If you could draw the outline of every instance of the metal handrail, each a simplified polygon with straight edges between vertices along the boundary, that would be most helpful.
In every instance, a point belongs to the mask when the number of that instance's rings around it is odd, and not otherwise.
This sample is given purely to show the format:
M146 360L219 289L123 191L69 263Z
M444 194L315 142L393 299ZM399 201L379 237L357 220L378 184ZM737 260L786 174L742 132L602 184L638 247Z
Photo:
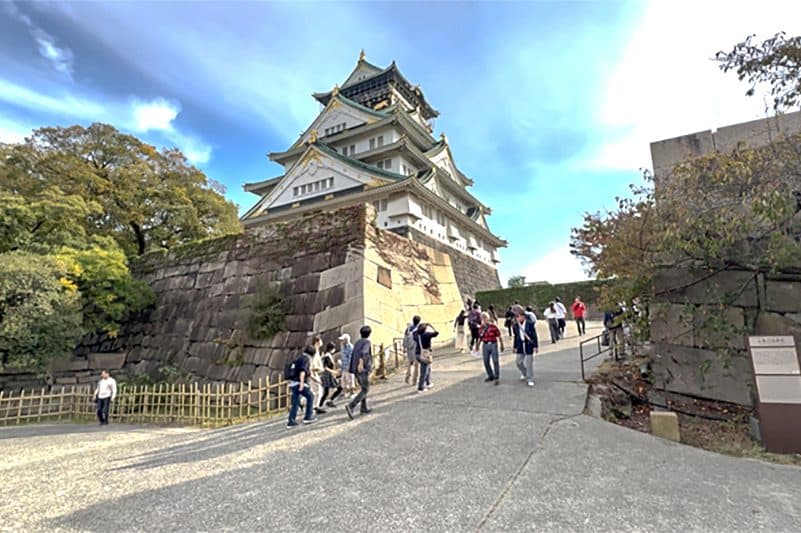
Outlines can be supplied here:
M580 360L581 368L581 375L582 381L586 381L585 370L585 363L595 358L608 352L612 352L616 362L618 359L619 350L616 349L619 343L613 344L610 339L609 345L605 347L602 346L601 340L604 334L611 335L609 331L606 330L602 333L594 337L584 340L579 343ZM585 345L589 344L595 342L597 346L597 352L585 358L584 353L585 349Z

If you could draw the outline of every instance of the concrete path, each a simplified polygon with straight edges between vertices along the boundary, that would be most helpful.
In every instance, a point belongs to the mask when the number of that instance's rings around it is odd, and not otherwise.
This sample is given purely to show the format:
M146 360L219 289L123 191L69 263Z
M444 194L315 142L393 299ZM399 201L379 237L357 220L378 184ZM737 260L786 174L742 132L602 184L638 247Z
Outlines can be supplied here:
M0 429L0 477L4 496L0 500L0 530L171 531L175 530L460 531L544 530L549 531L801 531L801 469L727 457L661 440L582 415L587 387L580 383L576 337L546 347L537 359L537 385L532 390L519 380L509 351L504 355L501 385L484 384L480 361L469 356L448 355L435 361L434 390L418 395L397 376L372 390L374 413L350 422L340 408L314 425L286 431L284 419L211 431L111 426L106 429L64 425Z

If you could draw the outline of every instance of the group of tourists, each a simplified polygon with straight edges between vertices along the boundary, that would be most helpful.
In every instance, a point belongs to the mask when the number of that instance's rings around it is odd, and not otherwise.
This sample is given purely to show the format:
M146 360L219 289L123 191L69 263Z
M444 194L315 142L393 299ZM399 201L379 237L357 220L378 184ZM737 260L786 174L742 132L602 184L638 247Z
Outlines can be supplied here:
M349 334L345 333L338 338L340 346L339 352L334 343L328 342L323 349L323 339L318 335L297 355L289 360L284 372L284 378L288 383L290 394L290 408L287 429L298 426L297 415L303 399L305 406L305 414L301 423L310 424L317 422L317 414L327 414L327 408L337 408L335 401L342 394L350 401L344 406L349 418L353 419L355 410L358 406L360 414L367 415L372 411L367 404L367 397L370 387L369 376L372 371L372 345L369 339L372 332L370 326L365 325L360 330L360 339L353 345Z

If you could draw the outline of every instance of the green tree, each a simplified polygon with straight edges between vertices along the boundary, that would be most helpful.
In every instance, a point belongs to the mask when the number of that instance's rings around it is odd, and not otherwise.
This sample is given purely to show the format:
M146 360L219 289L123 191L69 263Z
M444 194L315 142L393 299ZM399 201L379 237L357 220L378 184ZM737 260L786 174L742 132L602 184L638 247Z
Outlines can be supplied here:
M222 197L220 185L210 180L176 149L158 150L134 137L120 132L108 125L96 123L86 128L81 126L40 128L21 144L5 149L0 164L0 187L8 194L16 194L37 201L56 189L65 195L81 197L86 204L97 203L101 210L92 209L82 218L75 219L75 224L85 226L88 235L112 236L129 256L142 254L152 249L167 248L201 238L217 236L240 231L236 206Z
M82 319L80 297L77 287L68 278L69 273L67 267L50 257L22 252L0 254L0 361L3 367L8 366L33 370L43 370L51 360L69 354L82 331L81 324Z
M525 276L513 276L508 279L507 284L509 288L523 287L526 285Z

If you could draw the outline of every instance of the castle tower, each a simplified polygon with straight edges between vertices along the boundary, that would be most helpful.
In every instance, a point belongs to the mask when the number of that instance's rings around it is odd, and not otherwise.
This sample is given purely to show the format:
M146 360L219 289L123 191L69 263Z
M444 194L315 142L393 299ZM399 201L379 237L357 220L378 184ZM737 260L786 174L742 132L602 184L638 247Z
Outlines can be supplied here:
M492 211L468 191L474 182L459 170L444 133L437 139L433 136L434 120L439 114L427 101L419 86L411 84L401 73L394 61L385 69L367 62L363 50L354 69L341 85L336 85L329 91L312 95L322 106L322 111L288 150L268 154L271 160L285 166L282 176L243 185L244 189L261 197L241 219L246 227L267 222L284 220L314 211L368 202L375 206L378 226L430 246L449 255L462 293L471 296L477 291L500 287L497 271L498 249L508 244L490 231L486 218Z

